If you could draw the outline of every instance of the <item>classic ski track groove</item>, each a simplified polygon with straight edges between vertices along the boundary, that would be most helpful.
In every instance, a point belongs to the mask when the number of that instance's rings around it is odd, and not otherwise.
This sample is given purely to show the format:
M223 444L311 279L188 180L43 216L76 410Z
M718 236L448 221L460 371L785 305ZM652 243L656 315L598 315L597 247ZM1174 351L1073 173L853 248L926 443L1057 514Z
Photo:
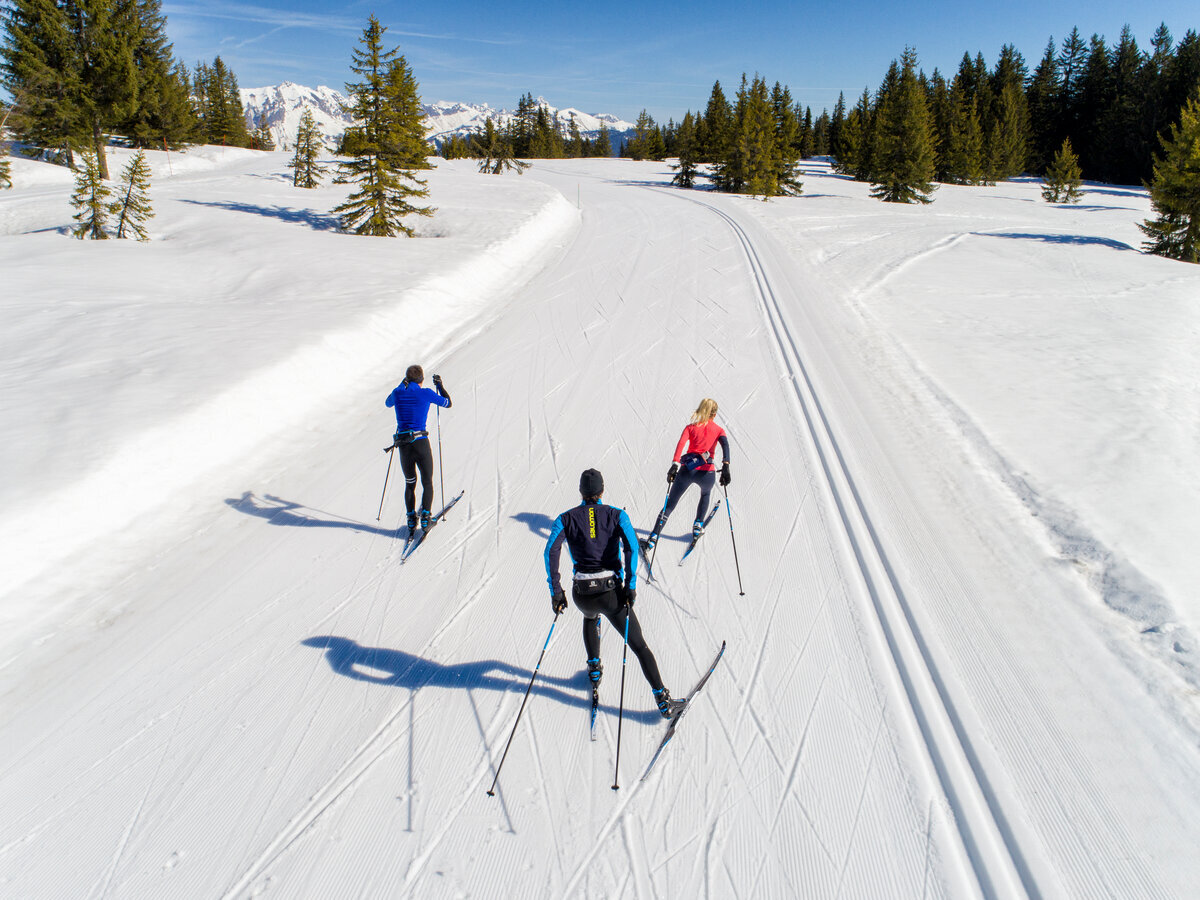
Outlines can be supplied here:
M862 500L854 480L764 266L747 232L731 214L702 200L684 198L711 211L727 223L742 247L759 299L822 472L872 608L924 751L924 756L953 813L949 823L961 838L959 847L982 895L987 898L1027 897L1040 899L1042 895L945 687L936 664ZM653 187L657 193L679 195Z

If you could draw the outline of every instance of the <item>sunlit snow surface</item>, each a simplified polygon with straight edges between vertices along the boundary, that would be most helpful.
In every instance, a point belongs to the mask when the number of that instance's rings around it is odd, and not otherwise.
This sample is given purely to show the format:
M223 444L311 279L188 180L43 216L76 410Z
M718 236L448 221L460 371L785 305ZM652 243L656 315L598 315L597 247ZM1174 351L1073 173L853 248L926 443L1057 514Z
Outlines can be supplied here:
M1144 190L1090 184L1079 207L1045 205L1035 182L940 188L931 207L885 206L817 161L805 165L804 197L771 201L674 190L665 164L594 160L541 162L523 176L483 177L465 160L429 172L434 218L415 221L421 240L364 239L338 233L330 213L347 188L292 189L285 155L202 147L180 154L153 153L151 243L70 240L69 172L14 158L14 189L0 192L0 472L0 896L1190 897L1200 879L1200 673L1195 636L1200 625L1200 268L1142 255L1137 223L1150 213ZM683 694L724 638L727 655L647 783L637 781L663 727L632 656L614 793L621 639L606 625L599 741L590 742L579 612L560 618L493 799L485 795L552 620L540 553L553 516L575 502L579 470L601 468L608 494L644 531L662 503L663 477L679 431L702 396L715 397L734 446L729 508L680 568L692 507L685 497L660 542L656 583L640 583L636 608L672 692ZM399 567L403 483L396 466L377 522L393 422L382 401L411 361L444 375L455 406L430 420L448 491L467 495L412 559Z

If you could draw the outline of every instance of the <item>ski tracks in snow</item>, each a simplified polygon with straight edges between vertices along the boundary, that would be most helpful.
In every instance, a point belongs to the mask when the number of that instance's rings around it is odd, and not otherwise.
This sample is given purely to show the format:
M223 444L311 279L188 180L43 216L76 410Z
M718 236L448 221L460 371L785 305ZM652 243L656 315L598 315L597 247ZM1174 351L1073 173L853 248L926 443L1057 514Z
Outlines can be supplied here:
M894 675L894 687L903 699L912 743L949 806L948 824L957 835L964 886L986 898L1041 897L1017 833L1005 816L941 678L939 668L910 609L906 594L882 545L813 382L770 277L749 234L733 216L713 204L692 200L725 220L742 247L781 364L788 377L799 414L823 478L825 495L841 524L846 546L871 607L878 638ZM884 722L882 717L876 727L875 747Z

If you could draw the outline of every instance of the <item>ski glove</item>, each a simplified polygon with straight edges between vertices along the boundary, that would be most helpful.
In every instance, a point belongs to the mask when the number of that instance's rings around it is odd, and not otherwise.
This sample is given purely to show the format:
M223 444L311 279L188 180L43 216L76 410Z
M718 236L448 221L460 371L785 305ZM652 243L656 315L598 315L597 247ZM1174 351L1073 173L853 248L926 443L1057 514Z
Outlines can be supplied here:
M632 589L624 586L619 586L616 591L618 599L622 604L632 607L636 599L636 589Z
M719 479L719 483L722 487L726 486L730 483L731 479L728 461L723 461Z
M667 480L668 484L672 484L679 470L679 464L674 462L673 462L670 467L667 474Z
M432 377L433 383L440 386L442 383L442 379L440 375L434 374Z
M567 606L567 602L565 590L560 588L555 594L552 594L552 609L556 615L563 612Z

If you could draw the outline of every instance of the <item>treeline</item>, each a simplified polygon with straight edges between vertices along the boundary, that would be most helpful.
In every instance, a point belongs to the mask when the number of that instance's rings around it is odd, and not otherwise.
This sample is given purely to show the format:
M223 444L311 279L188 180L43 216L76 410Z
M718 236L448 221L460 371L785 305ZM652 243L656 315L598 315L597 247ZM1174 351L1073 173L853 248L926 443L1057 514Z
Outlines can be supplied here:
M195 141L273 150L272 138L264 126L251 134L246 126L236 78L218 55L211 65L199 63L193 73L174 57L160 0L10 0L3 10L3 48L0 52L0 81L14 98L7 125L18 139L36 148L55 152L74 168L74 154L87 149L95 155L102 179L110 178L105 150L108 134L122 135L136 148L178 147Z
M990 184L1024 173L1044 175L1067 140L1077 155L1084 179L1134 185L1153 178L1154 156L1161 151L1160 139L1200 84L1200 35L1191 29L1177 45L1164 23L1156 32L1148 50L1140 49L1128 26L1111 46L1099 34L1084 42L1076 27L1059 47L1051 38L1032 73L1014 45L1004 45L994 66L989 68L982 54L965 54L952 77L915 70L915 53L909 51L891 66L875 93L865 90L851 110L841 95L830 121L830 149L839 171L875 184L888 177L888 123L909 68L920 91L908 109L910 137L929 133L933 181L960 184Z
M561 119L527 93L519 99L516 112L503 127L498 127L492 119L487 120L484 127L467 136L452 135L441 141L440 152L445 159L475 158L482 159L501 153L511 158L560 159L566 158L611 157L613 153L610 131L603 121L596 139L584 138L574 115L570 115L564 129Z

